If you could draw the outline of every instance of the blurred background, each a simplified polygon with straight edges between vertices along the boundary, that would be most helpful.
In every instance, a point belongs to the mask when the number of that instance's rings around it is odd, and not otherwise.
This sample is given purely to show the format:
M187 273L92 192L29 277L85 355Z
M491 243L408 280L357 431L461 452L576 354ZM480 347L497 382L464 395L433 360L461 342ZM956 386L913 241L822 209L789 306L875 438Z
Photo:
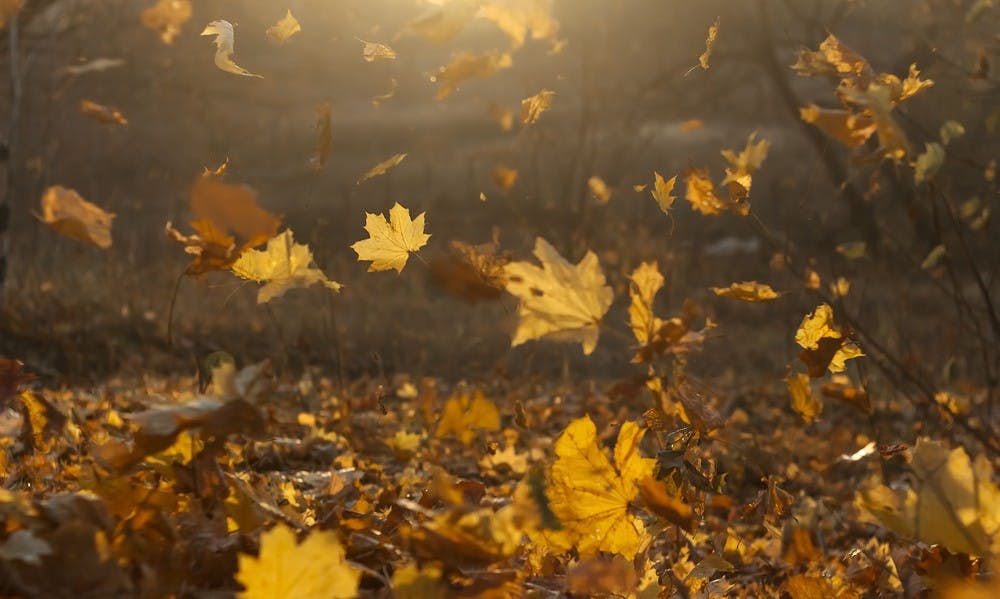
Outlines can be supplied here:
M352 376L398 371L447 377L584 375L608 379L633 372L627 324L627 276L641 261L656 260L668 282L657 303L660 316L675 315L690 297L720 325L692 367L705 375L765 382L783 376L795 353L794 330L819 301L774 256L793 247L829 283L844 276L852 285L842 302L879 341L932 378L981 371L981 341L962 323L987 322L989 292L997 293L997 226L991 222L947 243L964 245L972 257L947 272L919 267L936 244L934 208L912 180L912 169L891 164L852 166L847 149L800 122L797 108L813 103L834 108L833 82L799 77L789 69L801 47L815 48L831 32L879 71L904 76L912 62L937 85L908 103L900 120L918 149L950 118L966 125L945 185L958 202L977 197L986 208L996 203L996 184L983 173L999 149L996 131L1000 91L992 72L977 72L997 56L1000 14L989 2L960 0L705 0L587 0L523 1L558 23L558 31L518 46L491 19L473 16L452 38L436 44L411 26L450 6L424 0L197 0L170 44L142 21L156 0L29 0L18 19L16 44L3 31L0 117L8 141L9 266L0 315L0 354L28 361L36 371L91 379L124 370L190 370L198 357L222 348L243 362L278 355L289 369L318 363ZM432 271L436 260L447 260L451 240L481 245L495 239L514 259L528 260L535 236L543 236L573 263L593 249L617 295L596 353L584 359L578 346L533 342L511 349L516 303L511 296L473 303L448 293ZM162 233L168 220L187 231L189 190L197 175L228 160L227 182L252 185L263 207L282 216L328 276L346 285L338 296L318 288L290 292L271 305L255 305L256 287L223 273L181 281L173 310L173 345L166 341L167 318L174 287L189 258ZM751 199L755 216L785 247L773 247L750 218L699 216L680 196L669 218L638 185L652 183L654 169L668 178L693 165L722 173L721 149L741 149L752 131L772 144L770 154L755 178ZM364 237L365 212L384 212L396 202L425 217L431 241L402 273L368 273L349 246ZM60 237L35 218L42 191L51 184L69 187L114 214L113 247L106 252ZM434 74L459 53L510 52L513 64L489 77L470 78L441 100ZM236 76L216 69L212 39L198 34L217 18L235 25L235 61L263 79ZM745 304L713 295L707 288L753 278L786 293L769 304ZM318 105L331 104L332 150L322 169L311 168ZM544 89L555 91L552 108L530 127L517 123L521 100ZM129 119L125 127L101 124L79 113L84 99L115 107ZM290 9L302 31L280 46L264 34ZM361 39L390 45L397 59L366 62ZM368 168L401 151L408 157L384 175L357 183ZM718 35L707 70L697 67L709 26L718 19ZM852 260L836 252L838 244L866 241L869 255ZM519 171L510 189L499 188L492 173L500 166ZM22 97L15 111L12 101L11 56L17 59ZM586 182L596 175L611 189L610 201L596 199ZM506 131L491 114L512 110L515 124Z

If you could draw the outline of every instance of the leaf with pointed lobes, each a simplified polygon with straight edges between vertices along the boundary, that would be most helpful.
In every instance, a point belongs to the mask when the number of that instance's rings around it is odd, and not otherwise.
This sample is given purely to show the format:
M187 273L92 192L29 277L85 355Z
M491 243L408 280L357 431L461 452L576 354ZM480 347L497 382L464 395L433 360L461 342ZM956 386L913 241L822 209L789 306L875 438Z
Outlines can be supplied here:
M828 370L833 373L844 372L846 360L864 356L863 352L834 325L832 308L826 304L820 304L814 312L804 317L795 335L795 340L803 349L797 357L808 367L810 377L817 378L821 376Z
M411 220L409 211L397 202L389 211L390 218L388 220L381 214L366 213L366 222L365 229L371 237L352 244L351 248L357 253L359 261L371 261L368 271L372 272L394 269L399 273L404 268L410 253L418 250L425 245L431 234L424 234L425 212Z
M46 189L41 200L41 220L59 234L106 250L112 246L111 227L115 215L107 212L82 198L75 190L59 186L53 186Z
M511 67L513 63L511 54L493 51L482 54L475 54L468 52L462 52L454 56L450 63L439 68L436 74L431 78L432 82L439 83L440 86L435 98L439 100L443 100L459 89L459 85L468 79L491 77L501 70Z
M262 76L252 73L235 63L232 58L234 51L234 32L232 24L225 20L218 20L210 22L201 33L202 36L211 35L216 36L213 42L217 48L215 55L214 62L220 70L242 76L262 78Z
M549 109L555 95L554 91L543 89L536 94L522 100L521 105L521 123L525 125L533 124L538 121L541 115Z
M230 269L238 277L264 284L258 292L257 303L261 304L282 296L288 289L303 288L319 283L335 292L339 292L342 286L338 282L329 280L323 272L314 266L312 253L307 245L295 243L291 229L288 229L281 234L269 240L265 251L249 249L243 252Z
M294 17L289 9L284 17L266 30L266 36L281 46L294 35L301 31L301 26L297 19Z
M513 347L530 340L544 338L566 342L581 343L585 355L592 353L597 345L600 322L613 300L613 290L607 284L596 255L589 251L579 263L574 265L565 260L545 239L537 237L533 253L543 266L539 267L529 262L512 262L505 267L507 291L520 300L517 313L519 320L512 342Z
M668 180L665 180L660 173L654 171L654 186L650 193L664 213L669 215L669 211L676 199L672 194L676 181L676 176L672 177Z

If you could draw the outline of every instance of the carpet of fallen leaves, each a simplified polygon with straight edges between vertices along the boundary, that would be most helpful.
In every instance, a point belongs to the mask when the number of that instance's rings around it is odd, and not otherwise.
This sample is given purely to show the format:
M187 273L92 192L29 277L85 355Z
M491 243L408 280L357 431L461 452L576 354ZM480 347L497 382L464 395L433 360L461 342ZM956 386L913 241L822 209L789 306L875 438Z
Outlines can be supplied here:
M610 386L496 381L482 385L405 377L357 382L345 389L317 370L297 378L277 377L269 360L239 370L219 359L212 376L109 381L90 390L43 388L15 362L5 361L0 392L12 409L3 412L0 503L0 593L26 597L191 596L306 597L736 596L845 597L920 596L943 578L972 574L982 562L969 556L980 540L996 539L996 486L980 514L981 535L968 528L961 552L949 553L950 539L927 545L913 542L929 531L895 535L877 523L860 490L868 478L900 480L922 449L873 443L858 399L830 405L830 417L805 427L783 393L763 388L721 393L690 379L673 393L690 423L665 413L669 396L652 393L645 378ZM911 419L899 413L895 423L881 423L905 435ZM949 508L923 506L937 512L925 517L944 518ZM865 492L894 492L876 485Z

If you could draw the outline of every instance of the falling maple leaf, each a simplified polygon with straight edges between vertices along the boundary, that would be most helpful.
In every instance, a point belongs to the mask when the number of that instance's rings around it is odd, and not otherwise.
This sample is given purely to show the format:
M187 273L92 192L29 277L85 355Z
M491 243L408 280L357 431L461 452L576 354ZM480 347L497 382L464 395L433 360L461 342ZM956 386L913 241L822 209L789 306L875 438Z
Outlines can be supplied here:
M613 302L613 291L607 284L596 255L589 251L577 265L570 264L543 238L537 237L533 253L542 264L540 268L528 262L513 262L505 266L507 281L506 290L520 300L518 311L519 322L511 344L516 346L530 340L546 337L558 341L581 343L585 355L593 353L599 337L599 323Z
M99 122L106 124L117 124L125 126L129 123L126 117L117 109L87 100L82 100L80 106L81 113Z
M698 58L699 64L689 70L685 75L690 74L694 69L699 67L705 70L709 70L709 61L711 57L718 34L720 19L718 16L712 24L708 27L705 44L706 49Z
M721 183L729 190L730 199L734 204L734 210L744 216L748 214L750 207L747 199L750 193L753 173L758 170L767 156L770 144L767 140L756 141L756 132L749 135L744 149L738 153L731 150L723 150L722 155L730 163L726 170L726 176Z
M261 78L262 76L251 73L231 60L234 53L234 33L232 24L225 20L217 20L209 23L201 33L202 36L215 35L213 42L217 48L215 55L214 62L220 70L238 75Z
M373 62L377 60L394 60L397 56L396 52L389 46L381 43L367 41L359 38L355 38L363 44L362 54L365 61L369 62Z
M457 393L448 399L443 409L435 434L439 438L449 436L459 437L464 445L468 446L476 438L476 430L495 431L500 429L500 416L495 404L487 398L483 392L478 389L471 393L467 392Z
M499 243L495 240L489 243L474 246L454 239L449 244L451 251L446 255L432 259L429 267L435 279L450 293L471 303L500 298L506 285L504 267L511 260L507 254L499 252Z
M317 138L312 157L309 162L313 169L318 170L322 168L330 154L332 141L332 128L331 123L332 107L329 102L325 102L316 107L316 122L315 127L317 134Z
M367 171L358 181L359 184L372 178L384 174L390 169L401 163L406 157L408 153L399 153L377 164Z
M336 293L340 291L341 285L335 281L328 280L322 271L314 267L312 253L307 245L295 243L292 231L288 229L281 234L270 239L265 250L247 250L232 264L231 269L233 273L242 278L264 284L258 292L257 303L261 304L282 296L288 289L308 287L319 282Z
M946 445L926 438L919 438L913 451L910 466L914 479L910 486L897 489L888 487L878 482L870 484L856 496L856 503L889 528L904 536L929 544L941 544L950 551L980 557L1000 555L1000 488L993 481L993 469L988 459L980 455L973 461L962 447L951 449Z
M297 545L294 531L286 525L279 524L261 536L260 554L256 557L240 553L236 580L246 588L238 595L243 599L324 599L349 598L356 595L361 573L346 562L344 549L335 533L327 531L314 531L301 543Z
M192 17L192 6L190 0L157 0L156 4L142 11L141 20L143 26L159 33L162 41L169 45L180 32L182 26Z
M748 302L760 302L767 301L778 298L779 294L772 289L769 285L756 282L757 281L746 281L744 282L734 282L728 287L711 287L711 289L716 295Z
M807 423L812 423L822 410L823 402L812 393L809 376L801 373L794 373L785 378L786 385L791 399L791 406L803 419Z
M46 189L41 200L41 220L60 234L104 249L110 248L112 244L111 231L112 220L115 216L82 198L75 190L58 186L53 186Z
M389 211L389 221L381 214L366 213L366 222L365 229L371 238L355 242L351 247L358 255L358 261L373 261L368 270L372 272L393 269L400 273L407 262L410 253L418 250L425 245L431 234L424 234L425 212L411 220L409 211L397 202Z
M653 314L653 304L655 296L662 287L665 281L655 262L644 262L630 274L630 282L629 293L631 302L628 310L630 327L637 341L641 345L648 344L662 324Z
M582 558L595 556L600 551L620 554L631 561L646 540L646 531L642 520L630 512L630 504L638 493L638 481L652 475L656 460L641 457L638 446L645 432L633 422L627 421L621 427L614 450L614 463L608 459L598 440L596 427L588 415L571 422L555 442L554 450L557 457L551 466L546 492L550 508L562 524L562 530L545 535L556 547L575 548Z
M685 197L694 209L705 215L718 215L723 213L727 207L724 201L715 194L715 186L711 179L707 170L690 168L686 170L683 175L687 187Z
M478 17L490 20L507 35L513 48L519 48L523 46L530 32L532 39L554 39L559 29L559 23L554 17L554 0L491 0L483 5L477 13Z
M511 67L513 63L511 54L494 51L482 54L475 54L467 52L462 52L453 57L450 63L439 68L430 81L441 84L435 98L442 101L459 89L459 85L464 81L473 78L484 78L492 76L500 70Z
M301 31L301 27L299 22L292 14L289 8L285 16L266 30L266 36L281 46L294 35Z
M598 176L594 175L589 178L587 182L588 188L593 196L602 204L607 204L610 200L612 196L612 191L605 181Z
M534 124L539 119L541 115L551 107L552 100L555 94L552 90L543 89L536 94L522 100L521 105L521 123L525 125Z
M664 213L669 215L669 211L673 204L676 198L672 195L676 180L676 176L672 177L668 180L664 180L660 173L654 171L654 186L650 193Z
M680 124L678 128L681 133L689 133L695 131L704 127L704 123L702 120L695 118L684 121Z
M810 377L817 378L823 375L827 369L834 373L845 371L845 360L864 356L861 350L852 342L845 338L841 332L834 325L832 308L826 304L820 304L814 312L804 317L795 335L795 340L803 349L799 354L799 358L808 367Z
M492 173L492 177L495 184L504 191L508 191L515 185L518 178L518 171L519 170L500 165L495 167Z

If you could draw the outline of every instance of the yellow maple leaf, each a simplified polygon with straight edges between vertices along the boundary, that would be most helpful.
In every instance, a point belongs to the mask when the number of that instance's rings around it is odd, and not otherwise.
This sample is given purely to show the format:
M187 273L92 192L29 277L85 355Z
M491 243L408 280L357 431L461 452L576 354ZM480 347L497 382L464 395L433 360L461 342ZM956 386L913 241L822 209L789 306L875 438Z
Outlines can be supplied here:
M465 392L458 393L449 398L443 409L441 418L435 433L436 437L455 436L460 438L463 444L468 445L476 438L476 430L496 431L500 429L500 416L495 404L487 398L480 389L471 393Z
M438 69L437 73L430 80L441 85L435 97L439 100L443 100L459 89L460 84L467 79L490 77L500 70L513 66L511 54L494 51L482 54L475 54L467 52L462 52L453 57L450 63Z
M695 210L705 215L720 215L726 210L726 204L715 194L714 185L706 169L692 169L685 170L683 176L687 187L685 197Z
M262 251L249 249L243 252L231 268L232 272L242 278L264 284L258 292L257 303L261 304L282 296L288 289L303 288L319 283L336 292L340 291L341 285L335 281L328 280L325 274L313 265L313 254L307 245L295 243L292 230L288 229L268 241L266 249Z
M810 314L804 317L795 335L795 340L803 349L798 356L809 369L809 375L815 379L828 370L833 373L843 372L846 368L846 360L865 355L853 342L848 341L834 324L832 308L826 304L821 304Z
M641 457L637 448L645 432L633 422L625 422L620 429L614 451L614 465L600 446L595 425L588 415L571 422L557 440L554 447L557 458L551 467L547 493L550 507L562 525L562 530L546 536L555 541L554 547L575 547L582 558L592 557L600 551L620 554L632 560L646 539L644 523L629 511L629 505L639 492L637 482L653 473L655 460Z
M669 214L669 211L673 204L676 198L672 195L676 180L675 176L666 181L659 173L654 171L654 187L651 191L651 194L665 214Z
M238 571L235 579L246 588L239 596L243 599L328 599L352 597L356 595L361 573L345 562L345 551L336 535L332 532L314 531L300 544L296 544L294 530L283 524L279 524L261 536L259 557L242 554L238 555Z
M788 376L785 380L791 399L791 405L794 411L801 415L806 423L811 423L819 414L822 410L823 405L821 401L812 394L809 375L799 373L795 373Z
M382 175L392 168L401 163L406 157L408 153L397 153L391 157L377 164L367 171L358 181L359 184L376 176Z
M53 186L46 189L41 199L42 221L60 234L95 246L102 249L108 249L112 246L111 227L115 215L107 212L82 198L75 190L58 186Z
M266 36L278 44L283 44L290 38L297 33L301 31L301 26L288 8L285 16L266 30Z
M631 300L630 306L628 311L631 329L639 344L644 345L648 344L662 324L662 321L653 315L653 303L655 295L662 287L665 280L659 271L656 262L644 262L634 270L630 277L631 283L629 292Z
M252 77L263 78L248 71L234 62L232 58L234 51L234 32L232 24L225 20L217 20L209 23L201 33L202 36L215 35L213 42L217 47L214 60L217 67L221 70L238 75Z
M421 568L415 563L411 563L396 568L392 578L392 594L397 599L446 599L449 595L449 588L443 579L441 567L433 564L428 564Z
M514 49L524 45L530 31L532 39L553 39L559 30L559 25L553 14L554 0L492 0L483 5L478 12L477 16L491 21L508 36Z
M812 104L806 107L800 108L800 117L804 122L812 124L849 148L857 148L863 145L875 132L876 128L870 116L856 114L843 109L828 109Z
M393 269L400 273L404 267L410 254L424 246L431 235L424 233L425 212L411 220L409 210L397 203L390 209L388 221L382 214L366 213L366 222L365 229L371 238L355 242L351 247L358 255L359 261L372 261L369 272Z
M495 184L503 190L506 191L510 190L516 183L519 173L517 169L510 168L499 164L492 172L492 177Z
M749 214L749 203L745 201L750 192L753 173L760 168L767 155L770 145L767 140L756 141L756 132L749 135L744 149L738 153L731 150L723 150L722 154L729 163L722 185L727 186L729 190L731 200L736 202L736 211L743 215Z
M772 289L769 285L756 282L757 281L747 281L743 282L734 282L728 287L711 287L711 289L716 295L748 302L762 302L778 298L779 294Z
M542 264L540 268L528 262L513 262L505 266L507 281L506 290L520 300L518 311L519 322L511 346L517 346L529 340L547 337L557 341L578 342L582 344L584 354L589 355L595 349L599 336L599 323L613 301L613 291L607 284L596 255L589 251L577 265L570 264L543 238L537 237L533 253Z
M543 89L536 94L522 100L521 105L521 122L526 125L536 123L542 114L550 108L555 92L545 89Z
M1000 488L993 481L993 469L988 459L981 455L972 460L963 448L949 449L946 445L922 437L916 443L910 464L914 479L911 486L896 491L878 482L870 485L856 496L856 503L875 516L886 526L900 534L930 544L941 544L951 551L965 553L978 557L1000 554Z

